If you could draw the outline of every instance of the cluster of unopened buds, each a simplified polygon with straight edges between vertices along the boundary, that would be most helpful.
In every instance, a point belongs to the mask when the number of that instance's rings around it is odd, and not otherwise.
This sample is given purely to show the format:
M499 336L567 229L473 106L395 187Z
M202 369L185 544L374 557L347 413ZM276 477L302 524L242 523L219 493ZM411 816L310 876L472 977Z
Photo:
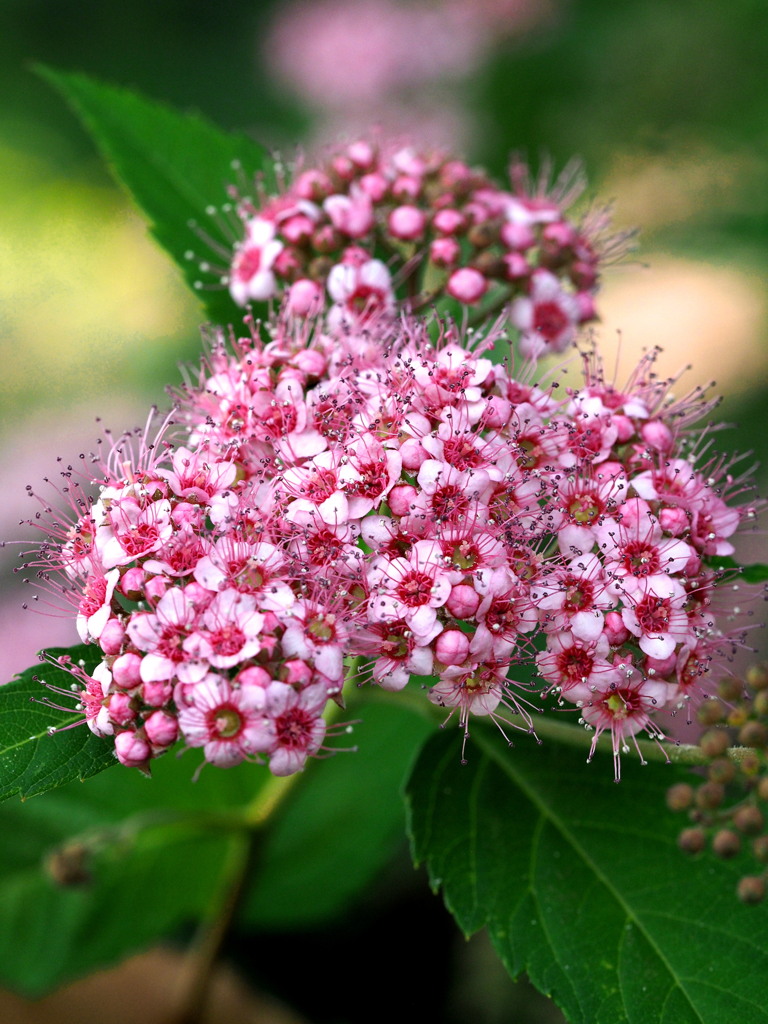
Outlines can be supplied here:
M755 517L746 484L689 427L713 407L702 391L675 401L649 353L623 388L605 379L598 356L585 352L581 386L561 389L534 376L535 363L504 360L517 326L526 357L563 348L565 335L550 329L562 313L570 333L591 314L598 259L586 233L568 222L552 196L501 192L462 164L401 151L386 161L361 143L333 160L325 171L303 172L285 194L257 208L241 205L248 235L235 254L229 288L239 301L285 295L280 311L243 333L210 330L207 356L176 398L175 425L118 442L96 476L96 498L67 479L75 520L63 522L34 564L76 604L79 635L104 656L92 674L70 664L89 728L112 739L120 762L142 768L180 740L224 768L246 759L267 762L274 775L290 774L327 749L329 701L343 708L345 678L398 692L417 676L430 701L458 720L467 739L471 716L491 718L509 741L510 728L532 734L549 695L595 733L590 758L601 733L610 735L618 780L622 749L641 732L664 739L664 717L703 699L728 671L727 654L744 640L732 614L738 578L720 564L733 553L732 536ZM509 312L476 332L438 314L417 315L413 291L396 297L393 281L406 281L419 259L427 276L440 267L446 293L472 303L494 282L508 289ZM393 272L374 253L400 250ZM471 294L458 284L483 279Z
M440 152L420 153L408 147L386 149L362 140L329 157L320 167L297 169L294 179L277 197L261 195L256 202L234 190L235 210L241 229L231 262L220 279L240 306L286 294L288 311L304 316L332 303L331 318L357 320L361 311L393 313L398 306L414 313L448 295L459 307L480 307L481 313L507 305L509 321L520 333L520 350L526 357L564 351L574 340L579 326L596 319L594 299L602 266L625 250L629 234L608 234L608 209L595 207L577 224L566 212L585 186L576 163L569 166L551 188L547 168L534 181L521 160L511 162L509 189L499 187L486 174Z
M706 769L698 784L678 783L669 789L666 799L671 810L686 812L692 823L679 834L679 845L686 853L699 854L709 846L717 857L728 860L750 855L759 873L743 875L738 884L738 896L745 903L759 903L765 898L768 880L768 835L765 830L768 817L768 665L752 665L743 680L732 678L722 680L712 697L701 705L698 712L699 721L706 729L698 744L707 759Z

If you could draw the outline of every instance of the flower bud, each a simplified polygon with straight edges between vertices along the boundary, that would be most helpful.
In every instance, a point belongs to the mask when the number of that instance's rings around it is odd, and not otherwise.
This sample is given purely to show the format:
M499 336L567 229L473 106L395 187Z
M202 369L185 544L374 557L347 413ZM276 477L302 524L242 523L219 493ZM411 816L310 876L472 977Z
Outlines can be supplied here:
M737 829L746 835L753 836L757 836L762 832L764 825L764 819L763 815L757 807L753 805L745 805L737 809L733 816L733 822Z
M170 701L172 694L172 684L168 681L160 680L149 682L144 682L141 687L141 692L142 698L146 704L152 707L160 707Z
M746 904L758 904L762 902L765 896L766 888L765 878L761 876L745 876L739 882L737 888L737 894L740 901Z
M454 238L439 238L432 241L430 245L430 258L438 267L450 266L458 261L461 251L459 243Z
M360 179L359 183L362 190L374 202L379 202L384 199L388 188L388 183L384 175L378 172L374 172L365 175Z
M124 691L116 691L108 697L108 710L110 718L116 725L124 727L129 726L136 718L136 713L132 697Z
M289 289L287 301L287 308L290 313L300 316L310 316L315 314L322 308L324 297L323 289L318 282L302 278L293 283Z
M526 250L532 247L536 244L536 238L532 229L529 225L522 223L506 222L501 229L501 240L508 248L519 251Z
M457 619L466 620L471 619L476 612L481 600L480 596L470 584L459 584L453 587L446 603L446 610Z
M437 638L435 645L435 658L444 665L458 665L463 663L469 655L470 639L468 635L457 629L449 629L443 631Z
M451 235L461 232L466 226L465 218L458 210L450 208L445 208L437 212L433 218L433 225L434 229L442 234Z
M454 272L448 279L446 290L452 297L465 304L475 304L484 295L487 288L487 282L484 276L478 271L472 268L465 267Z
M157 710L150 714L144 723L144 729L147 737L152 746L165 748L175 743L179 733L178 723L176 717L165 710Z
M133 689L141 684L140 668L141 666L141 657L134 653L125 653L117 658L112 665L112 677L115 684L124 689Z
M693 854L700 853L704 848L706 844L706 836L703 829L695 827L683 830L678 837L678 845L681 850L686 853Z
M122 764L128 767L142 767L146 765L151 756L151 749L147 741L133 731L125 731L118 734L115 738L115 752L118 759Z
M669 452L673 444L674 437L671 431L667 425L658 420L652 420L643 424L640 431L641 436L644 442L656 451L664 453Z
M516 281L527 278L531 272L531 267L526 258L518 253L509 253L504 256L503 259L507 280Z
M673 785L667 792L666 797L666 803L670 810L677 811L685 810L690 807L693 801L694 793L693 789L689 784L683 783Z
M399 239L408 241L420 238L423 234L426 223L426 215L415 206L403 205L394 209L390 214L388 220L388 228L392 235Z
M412 485L403 484L397 485L391 489L387 497L387 502L394 516L400 517L408 515L413 504L416 500L418 496L418 490Z
M679 507L663 508L659 514L659 521L663 530L673 536L680 536L689 528L689 518L685 510Z
M722 829L715 834L712 843L712 849L716 856L724 859L728 859L738 855L741 849L741 841L739 836L734 832L728 829Z
M121 621L115 617L111 617L106 623L99 637L99 645L104 653L111 656L118 654L121 648L125 634L125 627Z
M136 601L142 597L145 575L144 570L138 567L134 567L128 569L122 576L119 583L119 589L122 594L130 600Z

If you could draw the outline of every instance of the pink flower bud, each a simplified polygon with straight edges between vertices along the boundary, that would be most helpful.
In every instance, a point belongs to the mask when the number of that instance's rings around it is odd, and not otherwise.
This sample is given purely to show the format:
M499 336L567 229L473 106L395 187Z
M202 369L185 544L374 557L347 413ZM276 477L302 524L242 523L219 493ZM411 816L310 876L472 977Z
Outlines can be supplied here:
M617 430L617 441L620 443L626 443L635 434L635 426L630 418L622 414L614 414L611 419L611 425Z
M446 603L446 608L451 615L458 619L466 620L472 618L476 612L481 600L480 595L469 584L459 584L453 587Z
M469 185L473 176L472 172L468 165L462 161L456 160L452 160L443 165L441 169L440 176L441 182L443 186L452 189Z
M375 162L376 152L373 146L368 142L364 140L359 140L347 146L347 154L351 161L358 167L365 170L372 168Z
M421 189L421 183L419 179L406 175L401 175L395 181L392 187L392 191L395 196L403 200L414 199L419 196Z
M171 746L178 737L179 731L177 719L171 714L161 709L151 713L144 723L144 729L147 737L152 746L164 748Z
M438 661L445 665L458 665L463 663L469 655L470 638L460 630L454 629L449 629L442 632L437 638L435 645L435 655Z
M127 570L120 579L119 588L120 592L130 600L139 600L143 593L145 574L142 568L135 567Z
M318 170L308 170L299 175L294 184L293 189L300 198L316 202L324 198L333 191L332 183L326 174Z
M505 255L502 259L506 269L506 275L509 280L518 280L523 279L529 276L531 272L531 267L527 260L520 253L514 252Z
M373 202L381 202L387 193L388 183L384 175L378 172L363 175L359 183L362 190L370 197Z
M354 164L350 158L344 155L340 155L333 158L332 163L333 170L341 178L346 181L350 180L354 177L356 168Z
M507 222L502 227L500 232L503 243L510 249L522 251L530 248L536 244L536 237L532 229L529 225L521 223L511 223Z
M172 684L168 681L160 680L149 682L144 682L141 687L141 694L142 698L146 704L152 707L160 707L170 701L172 694Z
M292 244L296 245L301 244L309 239L314 229L314 224L311 218L304 214L298 214L285 220L280 226L280 232L285 239Z
M623 621L621 614L615 611L611 611L606 614L605 619L604 635L612 646L619 646L627 641L630 635Z
M300 279L293 283L288 291L287 307L289 312L295 315L302 316L314 315L322 308L324 295L322 287L317 282L307 279Z
M690 524L688 516L684 509L677 507L668 507L660 510L659 515L659 521L662 528L665 532L674 536L680 536L688 529Z
M459 243L454 238L439 238L432 241L430 245L430 258L439 267L451 266L455 264L459 258L461 251Z
M426 222L425 214L415 206L404 205L395 208L390 214L388 220L388 226L391 233L394 237L404 240L414 240L420 238L423 234Z
M573 226L563 220L558 222L545 225L542 234L544 240L548 245L548 249L567 249L573 246L577 238L577 234Z
M104 653L108 655L113 655L118 654L121 648L125 633L125 627L119 619L113 617L108 620L100 634L99 639L99 645Z
M478 270L466 267L456 271L449 277L446 289L448 293L462 303L469 304L477 303L484 294L487 288L487 280Z
M674 439L671 431L667 425L658 420L652 420L643 424L640 433L645 443L655 450L664 453L669 452L672 447Z
M403 484L397 485L391 489L387 497L387 502L393 514L399 517L408 515L413 504L418 496L418 490L412 485Z
M309 685L312 677L312 671L309 665L305 662L299 659L291 659L284 662L280 672L280 677L281 681L295 686L303 687Z
M117 691L109 696L107 706L110 718L117 726L127 727L136 719L136 713L132 698L129 694L123 691Z
M169 584L167 577L160 575L149 577L144 587L144 595L147 600L151 602L155 602L160 600L166 591Z
M301 372L309 376L318 377L325 373L327 368L327 359L323 354L314 349L306 349L300 351L293 357L293 361Z
M674 675L677 661L677 656L673 653L665 659L655 659L650 657L646 657L644 664L646 674L651 677L662 678L667 678Z
M451 208L438 210L433 219L433 225L436 230L443 234L454 234L464 230L466 223L464 217L458 210Z
M134 653L126 653L117 657L112 666L112 674L113 682L118 686L125 689L133 689L141 684L140 668L141 664L141 657Z
M249 685L253 685L265 688L274 681L268 672L262 666L250 666L238 674L237 678L237 682L243 686Z
M115 738L115 752L118 760L127 767L143 767L151 757L151 749L145 740L132 731L126 731L118 734Z
M418 470L426 459L429 458L429 454L422 446L420 439L416 438L409 438L404 441L400 447L400 455L402 459L403 468L409 471L414 472Z

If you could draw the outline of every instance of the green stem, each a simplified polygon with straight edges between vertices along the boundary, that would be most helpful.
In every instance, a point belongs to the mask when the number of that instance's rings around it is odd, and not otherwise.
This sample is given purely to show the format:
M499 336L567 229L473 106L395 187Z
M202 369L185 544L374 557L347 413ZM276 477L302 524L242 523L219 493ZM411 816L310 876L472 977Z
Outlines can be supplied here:
M205 1015L205 1005L213 970L225 937L237 910L246 880L254 864L262 831L285 801L303 773L282 777L270 776L251 803L236 815L213 815L225 828L237 827L237 833L232 837L228 859L223 870L221 883L187 953L179 981L176 1008L165 1024L200 1024ZM329 723L341 713L339 706L330 702L325 717ZM359 663L356 658L348 665L347 679L356 679Z

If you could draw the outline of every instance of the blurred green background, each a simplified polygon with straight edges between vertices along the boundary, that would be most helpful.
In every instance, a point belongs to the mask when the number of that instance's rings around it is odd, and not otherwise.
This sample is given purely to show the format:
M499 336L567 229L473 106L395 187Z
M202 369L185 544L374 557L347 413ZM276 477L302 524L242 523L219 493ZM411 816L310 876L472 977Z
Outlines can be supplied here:
M548 153L559 168L576 154L585 162L592 196L614 201L618 226L641 226L639 250L623 264L607 271L602 299L604 351L628 371L644 346L662 345L664 373L694 364L679 390L715 379L725 398L721 416L739 427L718 436L718 444L768 463L768 433L765 429L768 359L768 9L762 0L534 0L358 1L144 0L110 4L91 0L4 0L0 7L0 391L0 537L20 537L19 520L34 513L23 486L56 473L56 455L68 461L94 445L100 415L115 431L144 421L149 404L165 402L164 386L179 381L177 363L197 358L199 310L168 261L147 237L143 224L113 181L75 117L31 69L36 62L90 73L247 132L286 153L342 138L367 122L444 141L502 177L510 150L524 151L535 162ZM3 550L0 661L5 677L30 663L38 646L75 640L71 621L21 614L11 571L19 548ZM746 561L768 561L763 533L742 539L739 555ZM475 1013L478 1022L508 1019L504 998ZM421 17L407 47L397 41L407 15Z

